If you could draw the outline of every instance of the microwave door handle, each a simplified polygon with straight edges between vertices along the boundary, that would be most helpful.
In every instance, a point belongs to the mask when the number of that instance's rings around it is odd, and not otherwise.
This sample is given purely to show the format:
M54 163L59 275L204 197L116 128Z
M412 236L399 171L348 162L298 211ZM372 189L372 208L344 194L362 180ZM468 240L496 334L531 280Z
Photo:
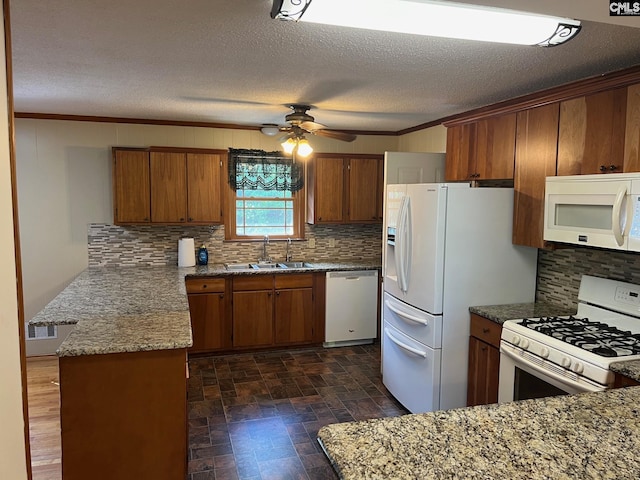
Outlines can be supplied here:
M613 207L612 214L612 228L615 239L618 246L622 246L624 242L623 227L620 216L622 205L627 193L627 186L621 186L616 196Z

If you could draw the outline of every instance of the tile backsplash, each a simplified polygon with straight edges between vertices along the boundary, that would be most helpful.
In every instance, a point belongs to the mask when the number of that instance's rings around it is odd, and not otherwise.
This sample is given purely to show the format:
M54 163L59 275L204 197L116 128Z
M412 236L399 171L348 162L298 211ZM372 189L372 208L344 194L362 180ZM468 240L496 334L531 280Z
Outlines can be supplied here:
M578 294L581 278L583 274L627 282L640 285L640 254L578 247L578 248L557 249L553 251L539 250L538 263L537 299L564 306L577 307Z
M181 237L194 237L196 248L205 243L208 249L210 263L256 262L262 254L262 241L233 242L224 242L224 226L118 226L107 224L90 224L88 234L88 249L89 267L151 265L177 265L177 255L178 241ZM292 242L291 251L294 260L322 261L334 260L341 261L363 260L381 262L381 240L382 228L380 224L368 225L305 225L305 240ZM271 240L267 248L268 255L275 260L285 260L286 241Z

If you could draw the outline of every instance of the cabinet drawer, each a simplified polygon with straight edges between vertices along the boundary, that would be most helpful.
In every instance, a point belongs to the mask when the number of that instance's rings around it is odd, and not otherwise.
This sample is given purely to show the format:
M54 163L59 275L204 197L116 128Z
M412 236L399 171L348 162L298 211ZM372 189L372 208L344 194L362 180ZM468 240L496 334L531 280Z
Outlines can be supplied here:
M475 314L471 314L470 335L479 339L499 349L502 326L490 320Z
M186 289L187 293L207 293L211 292L220 293L218 292L225 293L225 278L186 278Z
M275 275L275 289L281 289L298 288L313 287L313 274L300 274L288 275Z
M233 279L233 291L240 291L269 290L273 288L274 276L272 275L251 275L249 276L235 276Z

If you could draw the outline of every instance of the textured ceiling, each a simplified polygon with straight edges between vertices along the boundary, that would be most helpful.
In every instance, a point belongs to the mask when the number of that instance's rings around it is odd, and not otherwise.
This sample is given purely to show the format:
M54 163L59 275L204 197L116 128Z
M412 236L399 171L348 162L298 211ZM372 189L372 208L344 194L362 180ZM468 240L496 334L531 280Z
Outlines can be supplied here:
M271 0L114 0L107 2L96 0L11 0L11 17L15 112L47 113L257 125L268 123L283 124L287 103L309 103L317 107L310 112L321 123L335 129L398 131L475 108L572 81L640 64L640 16L618 21L634 27L611 24L605 0L539 1L535 7L584 19L582 32L568 44L552 48L525 47L404 35L270 20ZM477 0L472 3L492 4L521 8L527 0Z

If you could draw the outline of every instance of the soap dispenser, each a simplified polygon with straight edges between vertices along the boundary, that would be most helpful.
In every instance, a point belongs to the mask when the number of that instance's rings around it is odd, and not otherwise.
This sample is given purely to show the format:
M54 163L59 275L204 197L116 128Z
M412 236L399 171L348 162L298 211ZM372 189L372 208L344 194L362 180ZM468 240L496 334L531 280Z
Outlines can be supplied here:
M197 261L198 259L198 265L207 265L208 263L208 251L205 245L203 243L200 248L198 250Z

